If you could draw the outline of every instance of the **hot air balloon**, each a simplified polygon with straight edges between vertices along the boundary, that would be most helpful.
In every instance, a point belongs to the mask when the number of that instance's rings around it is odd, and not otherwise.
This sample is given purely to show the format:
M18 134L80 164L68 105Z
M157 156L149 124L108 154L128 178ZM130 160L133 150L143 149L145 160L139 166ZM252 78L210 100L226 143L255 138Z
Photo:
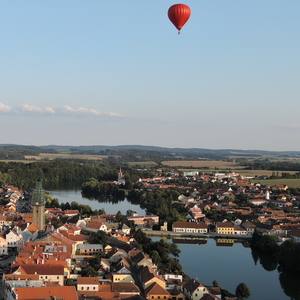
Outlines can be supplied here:
M185 4L176 4L172 6L171 6L168 11L168 16L170 20L173 24L178 30L178 34L179 34L181 30L186 23L189 19L191 14L191 10L189 6Z

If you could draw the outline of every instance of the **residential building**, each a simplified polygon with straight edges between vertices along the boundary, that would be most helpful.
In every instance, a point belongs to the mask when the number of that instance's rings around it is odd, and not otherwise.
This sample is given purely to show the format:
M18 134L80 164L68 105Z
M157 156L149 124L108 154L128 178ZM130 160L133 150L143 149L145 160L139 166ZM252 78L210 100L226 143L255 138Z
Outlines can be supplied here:
M232 222L226 221L224 222L218 223L216 227L216 232L219 234L230 235L234 235L235 233L234 228L234 224Z
M171 296L169 292L164 288L155 282L154 281L145 291L146 299L149 300L156 300L167 299L171 299Z
M206 224L205 223L201 223L182 221L178 221L174 223L173 222L172 228L174 233L183 233L190 234L188 233L197 234L204 234L208 233L208 228Z
M78 300L78 296L75 287L71 286L53 286L49 287L32 287L16 288L13 293L14 298L12 299L21 300L42 300L40 299L47 300L57 299L62 300Z
M192 279L188 281L183 285L183 290L187 298L191 300L201 300L204 295L209 293L207 288L202 284L199 282L195 280Z
M80 291L99 291L99 277L78 277L77 282L77 290Z

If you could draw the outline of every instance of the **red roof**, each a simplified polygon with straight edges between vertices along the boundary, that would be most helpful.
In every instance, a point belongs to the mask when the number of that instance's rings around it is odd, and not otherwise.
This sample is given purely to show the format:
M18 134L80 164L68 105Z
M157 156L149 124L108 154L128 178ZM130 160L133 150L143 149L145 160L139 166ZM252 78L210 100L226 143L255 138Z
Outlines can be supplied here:
M48 300L53 299L54 296L58 299L63 300L77 300L78 298L77 293L75 287L69 286L52 286L50 287L36 287L16 288L15 291L16 296L17 294L17 299L20 300L42 300L40 299Z

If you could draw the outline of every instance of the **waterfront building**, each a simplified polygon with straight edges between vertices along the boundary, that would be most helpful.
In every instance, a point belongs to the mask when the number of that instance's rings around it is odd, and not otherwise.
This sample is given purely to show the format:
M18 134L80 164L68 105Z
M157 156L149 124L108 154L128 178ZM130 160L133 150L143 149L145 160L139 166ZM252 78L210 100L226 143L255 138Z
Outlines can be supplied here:
M193 279L192 279L188 281L183 285L183 290L188 299L195 300L200 300L205 294L209 294L208 290L204 285L197 281Z
M216 232L219 234L230 235L234 235L235 233L235 228L233 223L228 221L224 221L226 222L218 223L216 227Z
M208 228L206 224L202 223L191 222L183 221L179 221L174 223L173 222L172 228L174 233L183 233L190 234L188 233L199 234L204 234L208 233Z

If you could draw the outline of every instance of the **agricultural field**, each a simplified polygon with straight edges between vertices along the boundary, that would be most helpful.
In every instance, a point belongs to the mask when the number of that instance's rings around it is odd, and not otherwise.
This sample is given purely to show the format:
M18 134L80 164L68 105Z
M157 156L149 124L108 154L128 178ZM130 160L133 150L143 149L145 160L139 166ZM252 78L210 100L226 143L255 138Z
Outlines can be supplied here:
M252 170L240 169L238 170L233 170L236 172L244 176L254 177L261 176L272 176L273 172L274 173L279 176L281 176L283 172L284 173L293 174L298 173L295 171L281 171L263 170Z
M272 186L279 185L287 185L288 187L295 188L300 188L300 179L287 179L281 178L283 179L275 179L257 180L252 180L252 182L256 183L260 183L260 184Z
M209 169L205 168L193 169L184 168L178 170L184 172L192 171L196 171L210 173L217 173L215 172L222 173L233 172L238 173L243 176L250 177L268 176L272 176L273 172L274 173L279 176L282 176L282 173L287 173L292 175L298 172L294 171L280 171L262 170L258 170L238 169L237 168L231 169L225 169L227 168L219 169Z
M233 162L228 161L216 160L176 160L172 161L162 161L162 165L170 167L174 167L193 168L198 168L217 169L237 169L241 167L237 164Z
M106 158L106 156L100 155L77 154L66 153L40 153L39 155L29 156L25 156L25 160L32 161L50 160L61 159L66 159L85 160L89 160L100 161Z

